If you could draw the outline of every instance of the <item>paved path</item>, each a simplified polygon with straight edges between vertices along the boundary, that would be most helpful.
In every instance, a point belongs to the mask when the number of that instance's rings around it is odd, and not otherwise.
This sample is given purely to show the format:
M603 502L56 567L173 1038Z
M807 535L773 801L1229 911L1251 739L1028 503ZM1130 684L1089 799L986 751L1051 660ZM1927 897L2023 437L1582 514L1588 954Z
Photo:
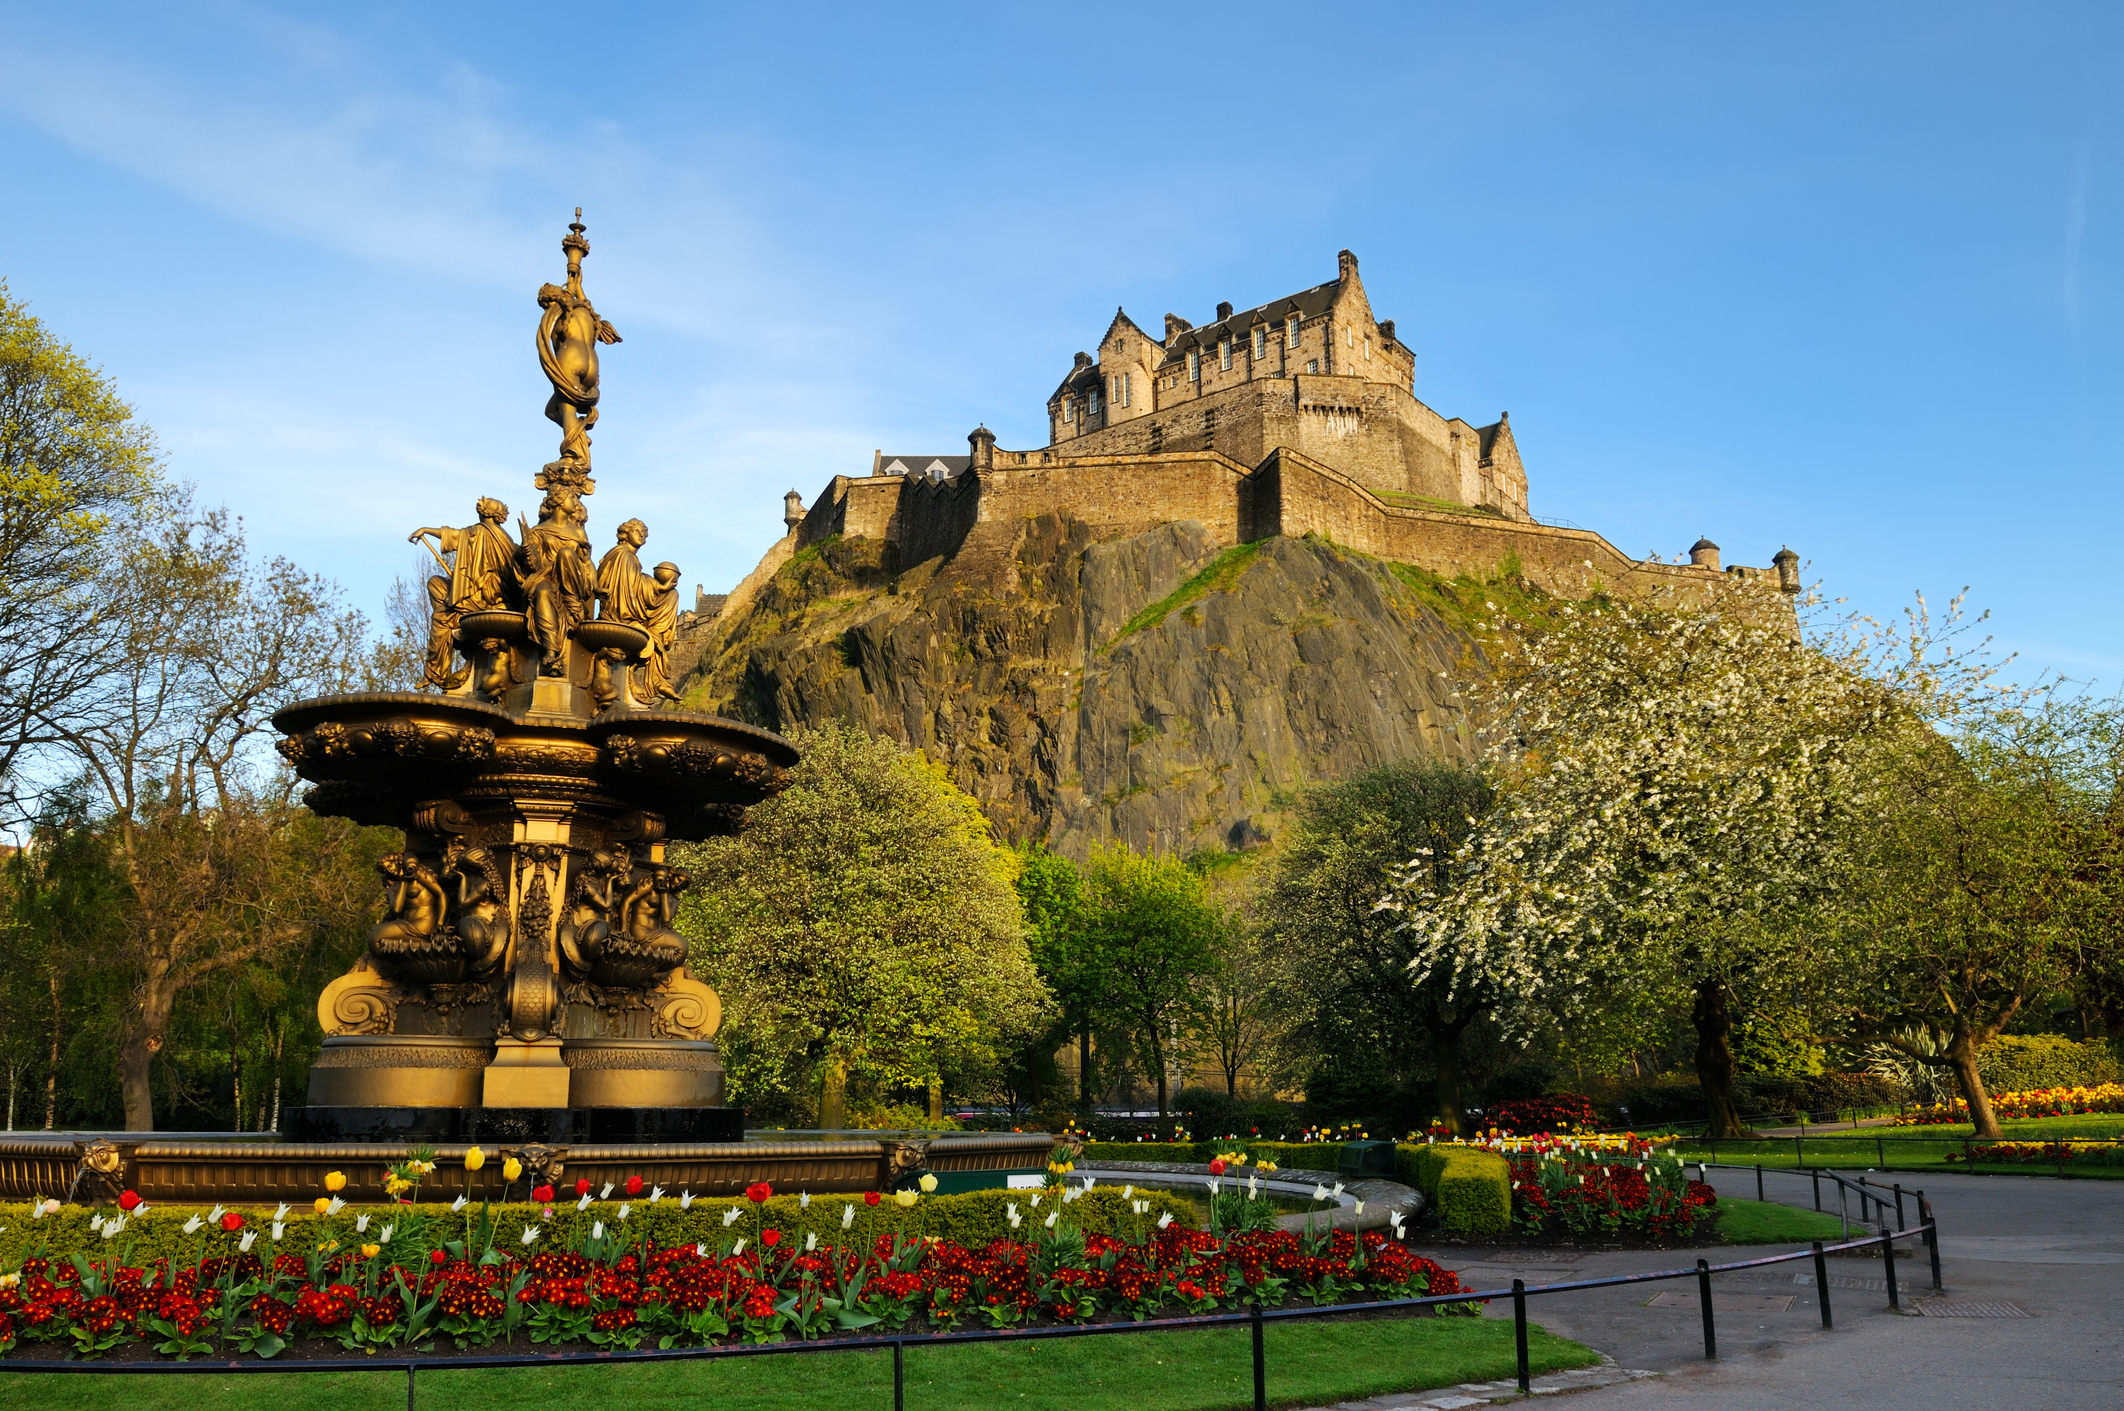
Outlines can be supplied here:
M1945 1292L1934 1296L1923 1259L1898 1263L1905 1313L1888 1312L1879 1259L1830 1260L1833 1331L1821 1331L1809 1261L1714 1280L1720 1362L1703 1361L1700 1316L1690 1282L1536 1298L1530 1311L1548 1330L1592 1345L1626 1368L1662 1374L1571 1396L1571 1410L1793 1411L1802 1407L1861 1407L1871 1411L2102 1411L2124 1407L2124 1183L1925 1173L1942 1231ZM1693 1264L1693 1256L1527 1251L1429 1251L1476 1286L1494 1287L1516 1276L1535 1283ZM1754 1173L1713 1173L1724 1194L1754 1197ZM1804 1177L1784 1176L1785 1199L1812 1203ZM1508 1392L1455 1389L1462 1396L1502 1399ZM1733 1248L1725 1258L1774 1253L1776 1249ZM1510 1318L1509 1305L1497 1304L1487 1316ZM1768 1195L1780 1198L1774 1171Z

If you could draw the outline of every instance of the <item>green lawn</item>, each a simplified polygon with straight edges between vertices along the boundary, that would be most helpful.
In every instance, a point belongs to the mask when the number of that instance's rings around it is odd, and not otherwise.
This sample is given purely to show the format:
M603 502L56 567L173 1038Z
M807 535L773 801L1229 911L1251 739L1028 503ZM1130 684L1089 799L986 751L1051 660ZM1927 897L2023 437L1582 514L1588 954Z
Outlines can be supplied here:
M1974 1134L1970 1124L1809 1131L1803 1143L1794 1137L1770 1138L1760 1142L1722 1141L1713 1144L1700 1137L1683 1137L1672 1149L1686 1158L1790 1168L1799 1164L1802 1145L1806 1164L1837 1168L1889 1171L1951 1170L2032 1175L2057 1175L2057 1167L2030 1163L1981 1163L1974 1166L1946 1159L1949 1153L1959 1153ZM2055 1139L2090 1140L2124 1138L2124 1114L2082 1114L2065 1117L2020 1119L2001 1122L2003 1139L2026 1141ZM2124 1166L2093 1166L2083 1163L2065 1168L2071 1176L2124 1178Z
M1034 1411L1210 1411L1251 1406L1251 1340L1245 1327L1063 1340L908 1349L906 1403L910 1411L956 1411L1005 1406ZM888 1411L892 1403L890 1353L868 1351L672 1363L421 1372L416 1406L431 1411L609 1411L697 1411L791 1411L826 1406L838 1411ZM1265 1358L1272 1404L1313 1405L1512 1376L1516 1370L1511 1321L1468 1318L1396 1318L1269 1324ZM48 1376L0 1371L0 1404L35 1405L42 1411L220 1411L397 1411L406 1404L403 1372L306 1375ZM1530 1327L1530 1355L1535 1373L1594 1364L1598 1355L1583 1346Z
M1783 1244L1804 1243L1815 1240L1834 1241L1843 1238L1845 1226L1836 1216L1776 1203L1734 1198L1721 1195L1717 1206L1719 1235L1728 1244Z

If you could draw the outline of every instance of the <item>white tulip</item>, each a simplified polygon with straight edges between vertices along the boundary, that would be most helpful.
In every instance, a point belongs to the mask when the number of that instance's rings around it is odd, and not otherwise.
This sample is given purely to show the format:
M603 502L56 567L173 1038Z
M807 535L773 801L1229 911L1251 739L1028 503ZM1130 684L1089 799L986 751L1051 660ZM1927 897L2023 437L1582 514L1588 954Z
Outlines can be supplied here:
M653 1186L650 1201L651 1204L659 1203L665 1193L664 1187L659 1186Z
M705 1258L709 1257L709 1253L704 1243L696 1243L695 1250L697 1257L701 1258Z
M1359 1216L1363 1215L1364 1209L1364 1202L1360 1200L1354 1203L1354 1213Z
M279 1220L272 1223L272 1232L271 1237L274 1242L278 1242L283 1238L285 1231L285 1224Z
M1344 1192L1345 1188L1343 1184L1339 1182L1334 1185L1330 1194L1334 1198L1339 1199Z
M608 1182L604 1184L598 1199L602 1200L609 1199L611 1193L614 1188L614 1183Z
M741 1236L734 1245L732 1253L733 1257L741 1255L747 1241Z
M1168 1211L1161 1214L1157 1222L1157 1228L1161 1230L1166 1229L1173 1221L1174 1217L1172 1212Z
M365 1213L358 1216L356 1222L356 1229L357 1233L366 1233L371 1217L369 1214Z
M578 1201L577 1205L578 1211L586 1211L592 1202L593 1198L586 1191Z
M381 1228L379 1238L380 1243L388 1244L391 1240L395 1229L395 1224L386 1224Z
M731 1207L724 1212L722 1223L726 1228L734 1224L741 1217L741 1211L735 1207Z
M691 1204L695 1198L689 1190L682 1191L680 1198L680 1203L682 1211L689 1210Z
M628 1219L631 1209L630 1204L622 1203L619 1209L617 1218L619 1222L624 1222Z
M1124 1199L1132 1198L1133 1188L1132 1184L1125 1186L1122 1194Z
M1009 1212L1008 1219L1010 1228L1014 1230L1018 1229L1022 1223L1021 1218L1014 1208Z
M100 1233L103 1227L105 1217L101 1213L93 1215L89 1223L91 1230Z
M218 1224L224 1212L224 1208L217 1203L212 1209L206 1218L209 1223Z
M845 1230L852 1226L856 1213L854 1204L852 1202L844 1206L841 1223L841 1227Z
M291 1207L287 1203L282 1203L278 1207L274 1216L275 1222L282 1222L286 1219Z
M520 1243L525 1246L529 1245L539 1236L542 1226L530 1225L523 1229L520 1236Z
M1213 1177L1208 1179L1207 1186L1210 1194L1214 1197L1220 1192L1221 1182L1219 1178Z
M817 1247L817 1235L816 1231L807 1231L804 1249L808 1253L815 1251Z
M334 1195L329 1198L326 1215L335 1215L346 1207L346 1203L340 1196Z
M800 1192L800 1209L807 1209L810 1203L811 1198L807 1192Z
M1045 1226L1050 1229L1054 1228L1059 1217L1060 1212L1059 1209L1049 1213L1044 1222Z
M1313 1195L1314 1201L1325 1201L1330 1198L1330 1194L1327 1188L1323 1185L1316 1183L1315 1189Z
M600 1220L593 1223L592 1240L600 1240L604 1237L605 1228L604 1224Z
M183 1227L183 1232L188 1235L196 1233L202 1227L204 1222L201 1217L196 1214L189 1218Z
M468 1202L465 1196L460 1194L453 1201L450 1208L453 1213L459 1213L467 1206Z
M257 1233L256 1228L245 1230L239 1242L239 1252L249 1252L256 1238Z

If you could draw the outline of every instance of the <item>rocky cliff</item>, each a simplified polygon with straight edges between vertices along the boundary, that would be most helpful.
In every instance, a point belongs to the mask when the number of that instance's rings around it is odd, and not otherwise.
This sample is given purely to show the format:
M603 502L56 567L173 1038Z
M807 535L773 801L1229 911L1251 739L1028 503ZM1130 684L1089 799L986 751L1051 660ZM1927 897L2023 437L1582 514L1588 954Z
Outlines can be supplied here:
M920 747L981 803L1005 837L1038 838L1074 857L1109 839L1168 850L1247 846L1274 832L1295 790L1341 779L1388 759L1463 755L1466 731L1450 678L1482 660L1454 617L1466 590L1311 539L1274 538L1220 551L1201 526L1187 521L1100 542L1083 523L1050 514L1024 521L1011 546L898 568L887 545L860 538L833 538L794 554L731 619L717 623L686 686L686 702L776 729L840 719Z

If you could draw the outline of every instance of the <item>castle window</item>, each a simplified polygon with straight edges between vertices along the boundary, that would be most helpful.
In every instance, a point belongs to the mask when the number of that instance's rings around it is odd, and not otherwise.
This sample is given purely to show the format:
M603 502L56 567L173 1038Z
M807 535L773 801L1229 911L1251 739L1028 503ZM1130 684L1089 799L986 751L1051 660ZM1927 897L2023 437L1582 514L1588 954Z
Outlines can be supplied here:
M1268 342L1268 330L1266 325L1256 325L1253 331L1253 357L1258 360L1266 358Z
M1064 423L1070 423L1074 421L1074 398L1064 397L1062 404L1062 419Z
M1221 370L1230 370L1233 365L1233 356L1231 339L1221 339L1219 346Z
M1088 394L1087 416L1097 417L1101 409L1101 398L1099 390L1095 388Z
M1319 361L1316 359L1307 361L1306 370L1308 373L1315 374L1319 373Z
M1119 376L1120 391L1119 404L1125 407L1131 405L1131 374L1124 372Z
M1295 313L1286 318L1287 346L1293 349L1300 347L1301 335L1301 323L1299 318Z
M1364 355L1367 360L1370 360L1372 353L1372 339L1368 335L1364 344Z
M1200 354L1199 349L1190 349L1187 356L1188 379L1192 382L1200 383L1201 377Z

